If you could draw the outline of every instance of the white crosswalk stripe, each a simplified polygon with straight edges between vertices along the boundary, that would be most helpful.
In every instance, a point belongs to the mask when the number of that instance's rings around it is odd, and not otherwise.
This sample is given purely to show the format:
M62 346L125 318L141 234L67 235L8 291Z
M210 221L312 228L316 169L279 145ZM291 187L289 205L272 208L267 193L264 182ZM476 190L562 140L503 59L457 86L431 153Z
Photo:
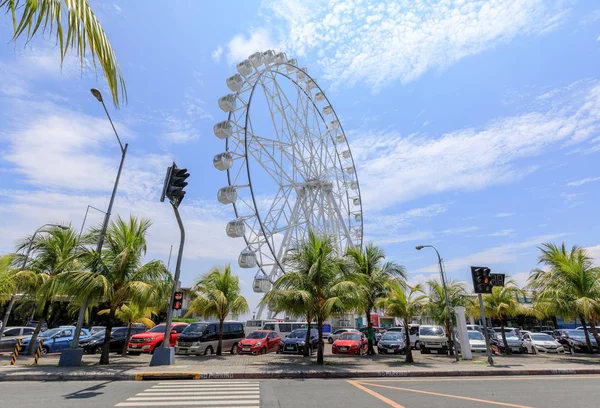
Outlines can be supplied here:
M211 381L173 381L159 383L129 398L125 402L117 403L115 407L151 407L194 406L205 408L260 408L260 382L244 381L227 381L223 382Z

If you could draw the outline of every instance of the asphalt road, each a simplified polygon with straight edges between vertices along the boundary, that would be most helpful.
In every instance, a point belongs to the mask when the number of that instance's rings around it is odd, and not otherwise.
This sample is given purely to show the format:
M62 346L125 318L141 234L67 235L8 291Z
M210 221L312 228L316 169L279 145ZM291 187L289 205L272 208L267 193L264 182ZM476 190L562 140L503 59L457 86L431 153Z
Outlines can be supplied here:
M406 379L334 380L268 380L262 381L242 380L238 381L226 380L121 382L10 382L0 383L0 401L2 406L23 408L34 407L178 407L251 407L273 408L277 407L294 408L380 407L405 408L472 408L489 406L522 408L529 407L595 407L600 405L600 376L539 376L533 377L436 378Z

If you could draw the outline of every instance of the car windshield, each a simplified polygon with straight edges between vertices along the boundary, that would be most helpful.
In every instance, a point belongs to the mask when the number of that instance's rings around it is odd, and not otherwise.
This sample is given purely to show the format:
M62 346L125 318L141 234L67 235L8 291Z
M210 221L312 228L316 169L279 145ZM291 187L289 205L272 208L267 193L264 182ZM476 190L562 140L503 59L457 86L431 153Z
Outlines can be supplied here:
M161 332L164 333L165 329L165 325L158 325L154 327L148 331L152 333L157 333Z
M473 331L468 333L469 339L476 340L485 340L483 334L477 331Z
M288 338L306 338L307 330L295 330L288 335Z
M443 336L444 334L444 330L440 327L421 327L420 330L420 335L431 336Z
M576 338L585 338L585 334L583 331L577 330L570 330L565 332L567 333L569 337Z
M207 324L197 323L192 323L183 330L182 334L189 335L201 335L208 326Z
M58 328L54 329L51 329L39 334L39 337L46 338L52 337L53 336L61 332L64 329Z
M246 339L261 339L266 337L267 336L267 332L262 332L256 331L247 335Z
M353 333L347 332L348 333L344 333L338 338L341 340L360 340L361 336L357 333Z
M554 341L554 338L546 334L530 334L533 340L542 341Z
M387 332L389 333L385 333L382 337L382 340L396 341L402 339L402 335L401 333Z

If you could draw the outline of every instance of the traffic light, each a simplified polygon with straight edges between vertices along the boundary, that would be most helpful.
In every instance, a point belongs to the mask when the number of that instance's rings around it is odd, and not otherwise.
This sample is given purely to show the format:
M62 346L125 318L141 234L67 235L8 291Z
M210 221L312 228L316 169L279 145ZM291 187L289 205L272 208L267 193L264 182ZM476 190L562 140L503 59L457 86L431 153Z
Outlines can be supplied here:
M183 292L181 291L177 291L174 295L173 309L175 310L179 310L182 308L183 296Z
M168 167L161 197L161 202L164 202L166 196L176 209L183 199L186 192L183 190L188 184L185 180L190 176L186 168L178 168L174 162L172 166Z
M472 265L471 270L474 288L474 292L480 294L488 294L492 293L493 286L492 281L490 277L490 269L486 267L473 267Z

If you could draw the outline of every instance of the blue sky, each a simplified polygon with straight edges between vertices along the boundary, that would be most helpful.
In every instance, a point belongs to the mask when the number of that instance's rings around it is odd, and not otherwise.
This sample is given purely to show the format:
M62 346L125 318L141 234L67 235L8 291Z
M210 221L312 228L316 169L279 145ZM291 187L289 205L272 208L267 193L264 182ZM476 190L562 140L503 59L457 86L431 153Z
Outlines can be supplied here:
M234 217L231 208L217 202L216 191L226 184L226 177L212 166L212 156L224 150L224 143L213 135L212 125L226 118L216 100L228 92L224 80L235 72L235 64L254 52L275 49L298 59L325 89L343 125L354 155L363 196L366 239L384 247L389 257L407 267L412 282L423 281L436 272L434 252L413 250L415 245L434 243L444 256L450 279L468 280L470 265L487 265L524 283L529 271L536 266L537 244L548 241L582 245L600 258L600 223L596 217L600 182L600 77L600 6L594 1L446 1L425 6L410 2L322 1L284 2L269 0L222 4L181 0L167 7L160 1L91 2L119 58L127 84L130 102L119 110L108 106L123 140L131 144L115 209L122 216L133 214L152 218L148 258L167 259L171 243L177 248L178 233L170 206L158 202L165 169L174 160L192 174L182 212L189 233L182 269L182 284L187 285L213 265L232 262L253 308L259 299L249 288L255 271L241 270L234 264L242 245L225 235L225 223ZM87 204L105 209L119 158L118 146L101 107L91 96L88 88L96 86L108 95L103 77L92 71L89 60L82 72L75 58L67 58L61 71L53 40L10 43L11 24L6 15L0 23L0 106L0 253L11 251L15 241L45 222L64 222L80 228ZM88 222L98 224L103 214L91 212Z

